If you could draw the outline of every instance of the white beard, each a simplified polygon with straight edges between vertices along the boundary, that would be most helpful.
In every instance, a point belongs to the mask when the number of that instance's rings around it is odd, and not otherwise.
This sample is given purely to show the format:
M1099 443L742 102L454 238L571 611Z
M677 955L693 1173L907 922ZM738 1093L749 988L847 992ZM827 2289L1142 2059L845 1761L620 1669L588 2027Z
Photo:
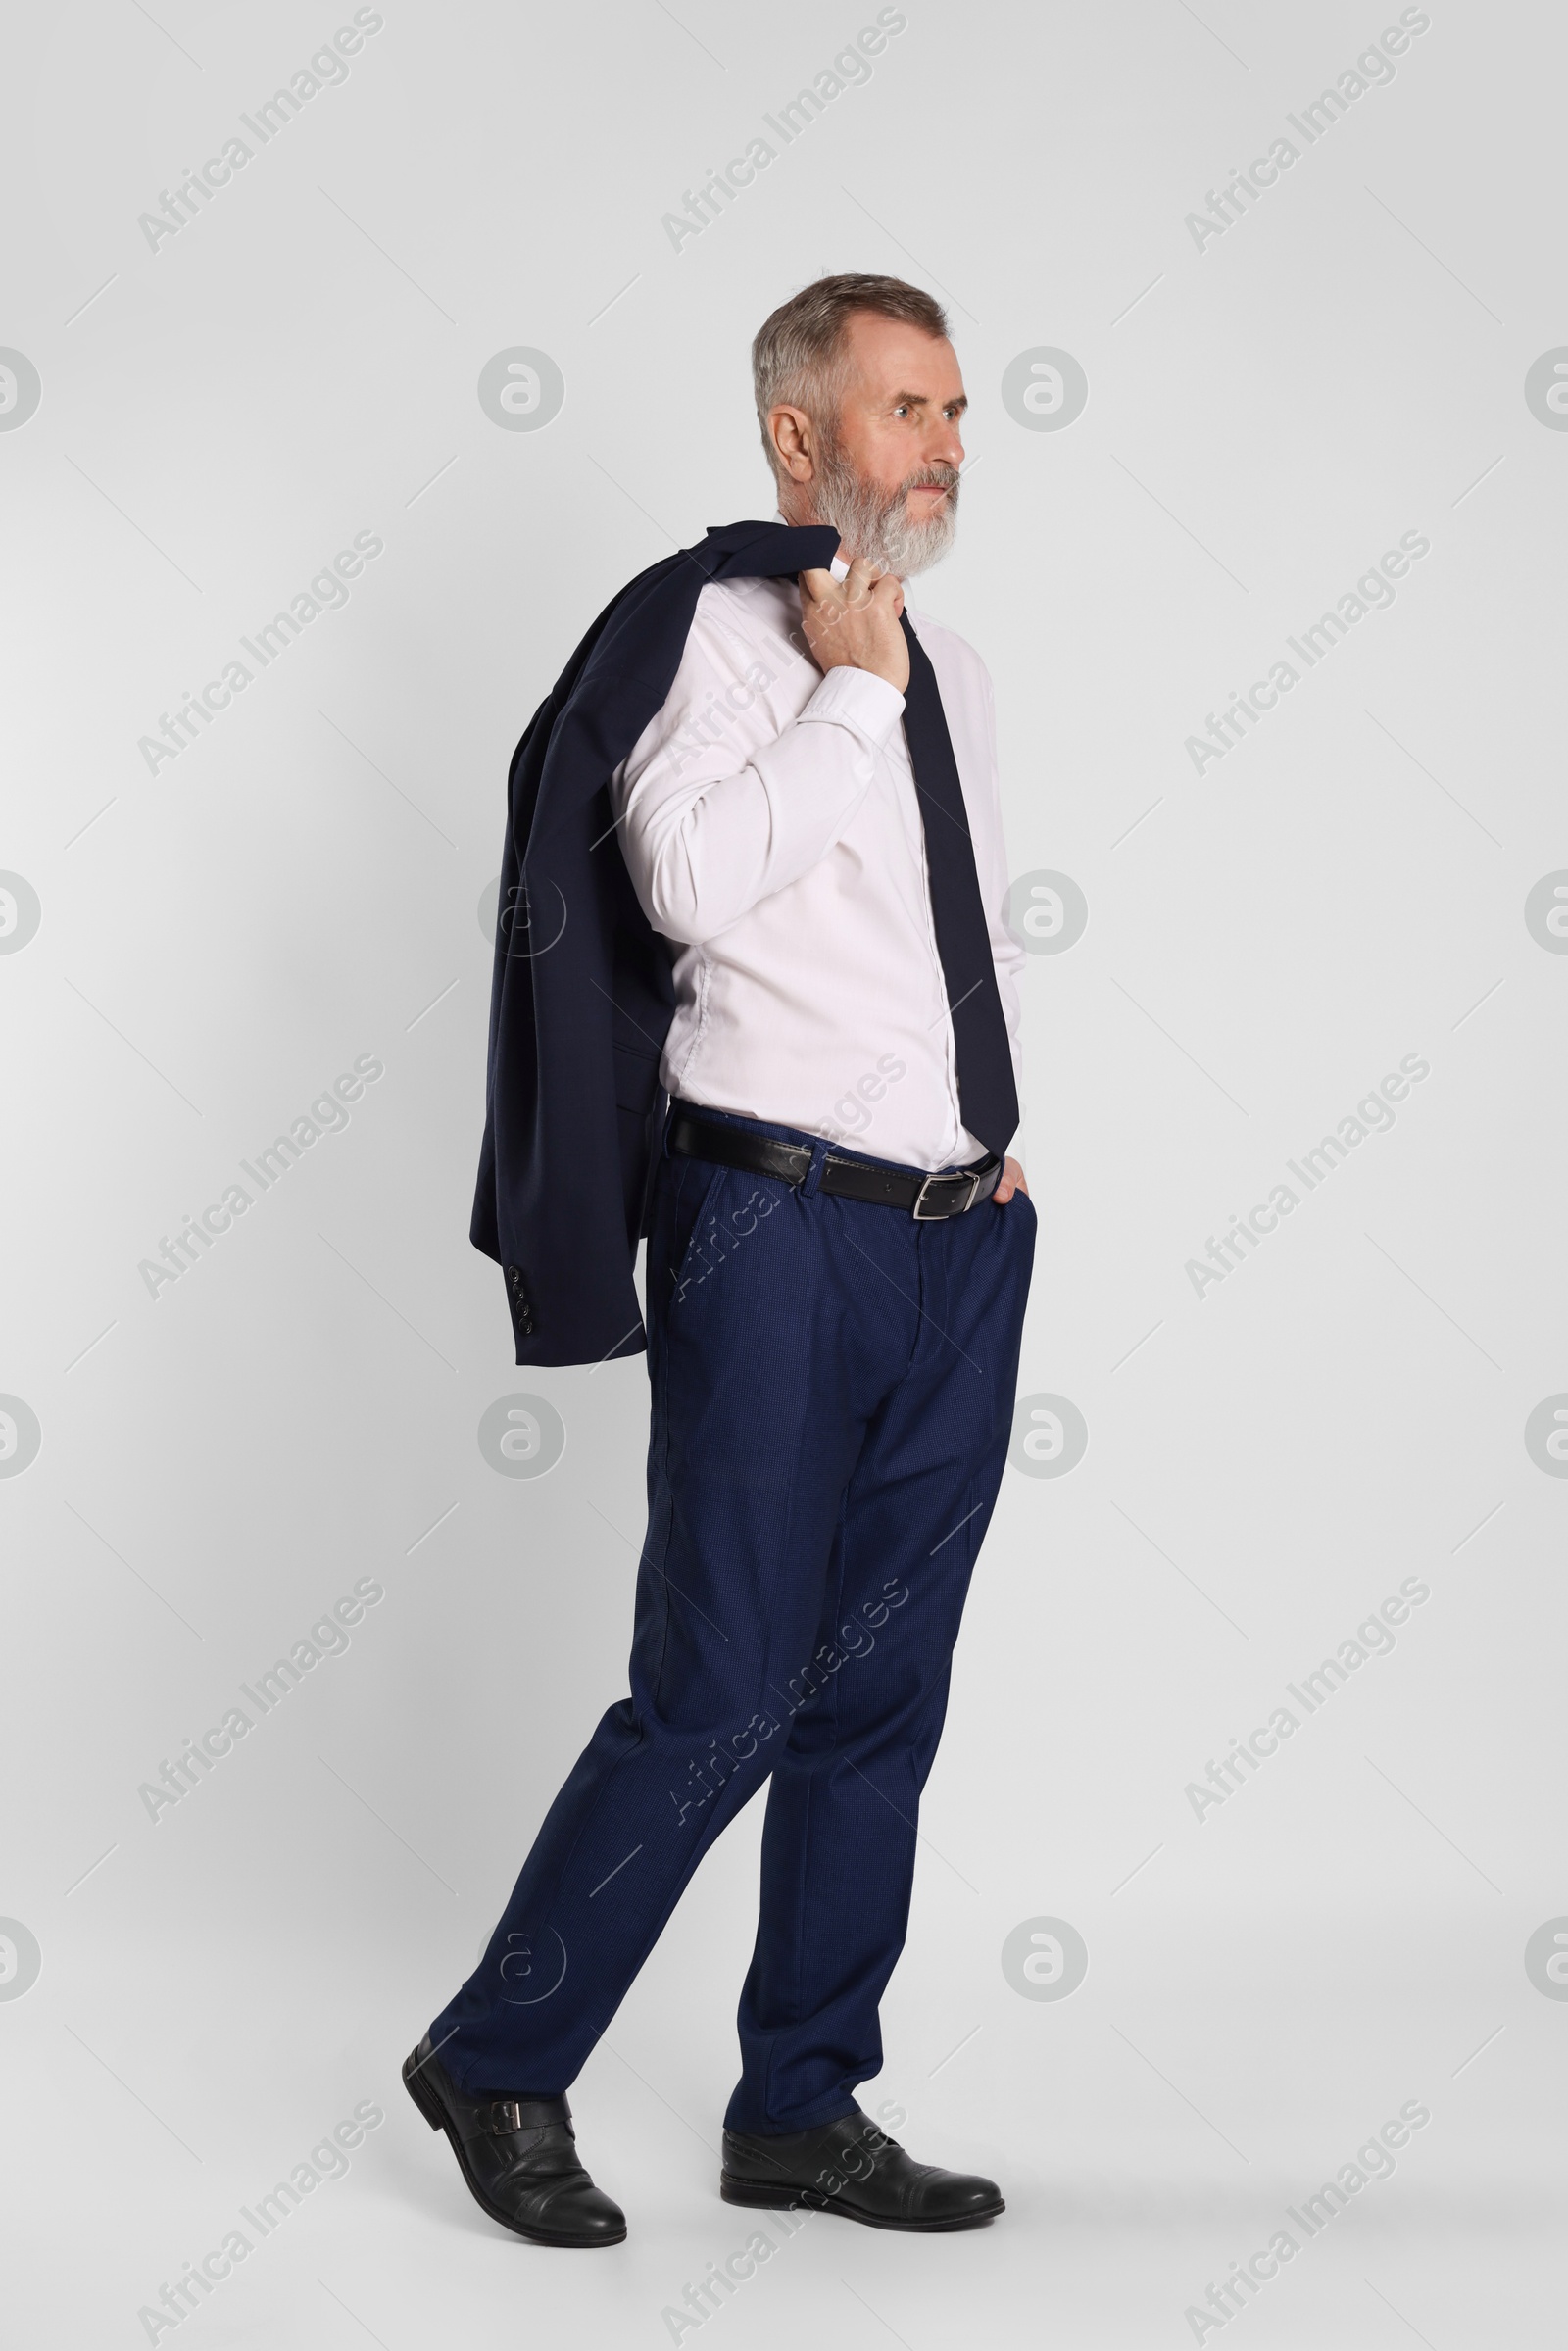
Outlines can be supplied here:
M820 453L816 481L812 484L812 505L821 520L836 528L850 557L868 559L884 572L905 580L930 568L950 551L956 535L959 478L956 468L939 465L922 468L891 494L860 477L831 440ZM940 483L948 493L941 510L925 522L910 521L907 511L907 490L923 483Z

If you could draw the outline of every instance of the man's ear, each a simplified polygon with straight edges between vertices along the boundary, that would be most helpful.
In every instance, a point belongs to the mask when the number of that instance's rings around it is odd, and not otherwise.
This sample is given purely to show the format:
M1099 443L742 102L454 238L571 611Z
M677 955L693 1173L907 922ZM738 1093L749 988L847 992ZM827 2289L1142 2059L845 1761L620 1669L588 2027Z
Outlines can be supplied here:
M792 406L781 405L769 411L768 427L778 469L795 482L804 484L813 480L815 470L812 458L813 433L810 421L805 412Z

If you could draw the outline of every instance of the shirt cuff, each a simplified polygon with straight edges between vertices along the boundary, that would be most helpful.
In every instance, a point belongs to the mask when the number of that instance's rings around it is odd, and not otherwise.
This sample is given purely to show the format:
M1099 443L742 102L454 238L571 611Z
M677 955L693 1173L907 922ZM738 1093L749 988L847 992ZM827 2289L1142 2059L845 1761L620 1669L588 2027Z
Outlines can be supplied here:
M905 708L905 696L889 682L872 672L850 665L841 665L827 671L797 720L822 720L846 726L879 749L884 746L900 721Z

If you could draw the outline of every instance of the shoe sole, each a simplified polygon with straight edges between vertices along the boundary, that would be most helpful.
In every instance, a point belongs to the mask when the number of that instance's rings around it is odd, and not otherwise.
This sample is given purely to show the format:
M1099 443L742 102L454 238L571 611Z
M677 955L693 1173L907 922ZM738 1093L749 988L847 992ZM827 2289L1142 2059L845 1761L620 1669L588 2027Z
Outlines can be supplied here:
M812 2189L776 2186L749 2180L724 2173L720 2181L721 2199L734 2205L774 2210L802 2208L833 2214L861 2225L898 2231L929 2233L952 2232L986 2226L1006 2209L1003 2199L985 2210L949 2219L907 2220L873 2215L845 2201Z
M568 2249L592 2249L625 2242L627 2232L624 2226L617 2235L569 2236L534 2230L504 2213L486 2196L470 2170L464 2148L436 2092L412 2054L404 2063L401 2077L412 2100L432 2131L445 2132L466 2185L488 2218L532 2244Z

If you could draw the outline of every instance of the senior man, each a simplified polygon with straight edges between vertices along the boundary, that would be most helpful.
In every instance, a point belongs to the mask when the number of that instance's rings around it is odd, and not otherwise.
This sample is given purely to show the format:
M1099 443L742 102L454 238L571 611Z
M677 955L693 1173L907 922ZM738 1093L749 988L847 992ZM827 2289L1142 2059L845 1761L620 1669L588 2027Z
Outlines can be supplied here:
M630 1261L646 1232L646 1340L652 1395L648 1529L637 1588L627 1696L607 1711L549 1810L480 1964L405 2063L405 2082L487 2213L533 2242L585 2246L620 2241L625 2218L578 2161L566 2094L713 1837L766 1780L759 1932L738 2013L742 2073L725 2117L720 2193L743 2206L808 2204L880 2228L928 2231L983 2225L1004 2209L995 2182L916 2163L858 2107L854 2091L882 2067L878 2005L906 1935L920 1795L940 1738L961 1607L1004 1466L1036 1220L1015 1159L1019 948L1007 931L991 684L980 659L952 631L906 612L904 583L946 553L956 530L965 392L940 305L899 279L848 274L812 283L769 317L752 347L758 414L778 495L775 521L729 525L635 580L603 614L517 748L492 1008L487 1127L471 1237L504 1266L519 1364L604 1360L645 1344Z

